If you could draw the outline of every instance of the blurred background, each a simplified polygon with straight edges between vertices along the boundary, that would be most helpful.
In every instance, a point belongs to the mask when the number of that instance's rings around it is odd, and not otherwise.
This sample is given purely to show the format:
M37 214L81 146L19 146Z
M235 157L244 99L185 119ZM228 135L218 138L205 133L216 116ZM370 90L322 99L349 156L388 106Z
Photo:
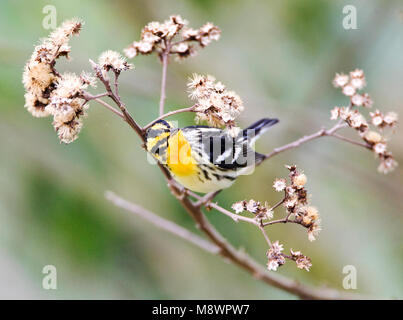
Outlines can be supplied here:
M195 28L210 20L222 29L222 38L183 63L171 63L168 72L167 111L190 105L186 90L187 78L194 72L213 75L241 96L246 108L239 121L243 127L262 117L278 117L282 121L257 143L257 151L266 152L333 123L329 119L330 109L348 102L331 84L334 74L360 68L364 69L368 85L367 90L381 111L397 111L402 117L403 37L403 7L401 1L319 1L315 0L257 1L169 1L165 0L121 1L0 1L0 298L153 299L294 299L293 296L259 282L243 271L161 230L133 215L116 208L104 199L104 191L110 190L196 232L192 220L171 195L158 168L149 164L137 138L127 125L99 105L92 104L79 139L68 146L60 144L48 118L34 119L24 108L24 90L21 81L23 67L38 39L50 33L42 27L43 7L51 3L57 10L57 24L72 17L78 17L86 21L81 35L72 39L71 61L60 59L57 68L62 71L90 71L89 58L95 59L106 49L121 51L131 42L139 39L141 28L149 21L167 19L170 14L181 14ZM271 188L274 178L287 175L284 164L296 164L303 168L309 179L307 187L321 214L323 229L317 241L310 243L305 230L292 225L276 225L269 230L270 237L285 244L286 250L298 249L312 258L313 266L309 274L289 262L277 272L315 286L328 285L342 290L343 266L356 266L358 292L385 298L403 298L403 211L402 166L387 176L377 173L378 161L367 151L331 138L324 138L278 156L257 169L254 175L241 177L234 186L219 195L218 202L226 207L237 200L251 198L275 204L280 196ZM142 125L157 117L161 67L155 55L134 58L135 70L122 74L120 92L130 111ZM253 226L235 222L212 210L206 214L213 224L237 247L242 247L264 265L266 242ZM342 28L343 6L353 3L357 9L358 30L346 30ZM57 269L57 290L42 290L42 267L53 264ZM400 126L388 143L398 162L403 163L402 131ZM173 118L182 126L193 124L193 117L186 115ZM346 130L345 135L354 137L356 133Z

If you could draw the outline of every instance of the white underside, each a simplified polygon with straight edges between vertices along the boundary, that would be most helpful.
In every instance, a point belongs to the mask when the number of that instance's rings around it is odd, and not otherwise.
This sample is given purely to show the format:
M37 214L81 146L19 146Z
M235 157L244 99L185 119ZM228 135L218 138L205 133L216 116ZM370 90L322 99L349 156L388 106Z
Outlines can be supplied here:
M204 193L212 192L230 187L236 180L230 180L222 178L223 179L217 180L213 175L211 180L202 179L205 181L200 181L197 175L183 176L177 176L173 175L174 179L183 186L188 189L192 191ZM255 166L250 166L252 167L247 167L237 171L235 177L242 175L248 175L253 173ZM231 174L234 175L234 173Z
M191 176L183 176L185 177L174 176L174 179L183 186L188 189L192 191L198 192L205 193L211 192L230 187L234 182L235 180L233 181L222 179L219 181L215 179L203 181L205 182L201 182L195 174Z

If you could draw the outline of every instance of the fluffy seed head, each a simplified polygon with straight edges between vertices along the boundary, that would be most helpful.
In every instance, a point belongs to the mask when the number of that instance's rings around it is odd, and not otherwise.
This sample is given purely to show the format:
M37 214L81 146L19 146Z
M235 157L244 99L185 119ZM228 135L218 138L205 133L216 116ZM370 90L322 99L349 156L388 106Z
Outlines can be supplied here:
M375 144L381 141L382 139L382 137L378 132L374 131L367 131L364 136L364 140L371 144Z
M304 186L307 182L307 178L305 174L297 174L293 179L293 185L298 189L300 189L304 187Z
M235 120L244 109L242 101L240 98L235 92L227 90L221 82L215 82L215 78L209 75L205 76L194 74L188 84L190 94L189 95L193 100L197 100L195 107L197 121L207 121L210 125L218 127L224 126L233 127L235 123Z
M120 73L120 72L125 70L132 69L134 65L127 63L125 59L117 52L115 51L109 50L104 52L99 56L98 63L104 70L108 71L112 69L116 72Z

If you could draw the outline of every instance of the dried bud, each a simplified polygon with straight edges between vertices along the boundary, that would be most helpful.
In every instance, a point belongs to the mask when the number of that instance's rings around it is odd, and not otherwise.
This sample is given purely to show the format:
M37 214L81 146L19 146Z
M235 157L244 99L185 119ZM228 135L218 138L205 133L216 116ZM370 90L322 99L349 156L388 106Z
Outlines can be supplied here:
M244 201L239 201L235 203L230 207L238 214L241 213L245 210L246 202Z
M340 108L336 106L337 107L334 107L331 111L331 115L330 119L333 120L337 120L340 115Z
M356 88L350 84L345 86L344 86L342 90L342 93L347 96L353 96L356 92Z
M386 143L376 143L373 147L374 152L379 155L379 154L383 154L385 153L387 148Z
M319 221L317 221L310 226L308 230L308 238L311 242L315 240L318 234L321 229L319 223Z
M398 165L397 161L391 156L393 155L387 154L389 155L385 155L381 158L381 162L379 166L378 167L378 171L382 173L386 174L394 170Z
M349 81L349 76L342 73L340 74L336 73L336 75L333 81L334 88L335 87L344 87Z
M365 101L365 97L363 95L359 94L354 94L351 98L351 103L355 106L363 106Z
M372 123L374 126L381 127L383 123L383 114L378 110L374 111L376 112L370 112L371 120L372 118Z
M364 140L370 144L372 145L377 143L381 141L382 140L382 136L377 132L373 131L367 131L364 136Z
M97 78L90 73L83 71L80 76L80 78L83 84L88 85L95 88L97 85Z
M398 120L398 116L397 113L393 112L389 112L384 115L378 110L374 111L376 112L370 112L370 115L372 120L372 124L380 128L391 127L397 126L396 125Z
M350 76L351 80L350 83L355 89L359 90L365 87L366 84L363 70L357 69L351 72L350 71Z
M397 123L398 119L398 114L394 112L387 112L384 118L384 123L385 121L386 125L393 127Z
M363 106L369 108L371 108L373 104L373 102L369 95L366 93L365 93L362 95L364 99Z
M307 216L312 220L310 221L314 221L318 220L319 216L319 214L317 208L312 206L308 206L306 209L306 212Z
M282 253L283 249L283 245L279 244L279 241L275 241L272 245L266 254L268 258L267 268L270 270L276 271L278 267L284 264L285 264L285 259Z
M197 40L197 37L199 33L199 30L194 29L190 28L185 28L184 30L183 28L182 35L183 39L188 41Z
M54 128L57 133L60 140L62 142L67 144L72 142L78 138L78 134L80 131L82 127L82 123L81 119L73 119L72 121L68 122L67 123L54 121L53 124Z
M260 203L252 199L250 200L246 203L246 210L252 213L256 213L259 208L260 204Z
M202 47L204 47L208 45L213 40L218 41L220 37L221 32L219 28L215 26L211 23L207 23L199 29L199 33L197 37L197 39Z
M180 60L187 58L187 57L196 55L197 53L192 45L188 44L189 43L182 42L172 47L171 52L171 53L175 53L177 54L177 58Z
M303 188L307 181L307 178L305 174L299 174L295 176L294 176L292 181L294 186L298 189L299 189Z
M304 269L307 271L309 271L311 266L312 266L311 260L309 257L305 256L299 251L295 251L295 252L291 249L290 248L291 258L291 259L295 261L298 268L300 269Z
M98 63L102 69L108 71L112 68L114 72L120 73L120 72L125 70L132 69L134 65L127 63L125 59L117 52L110 50L103 52L100 56L98 60Z
M365 118L358 110L354 110L346 109L345 114L343 110L343 114L341 111L341 118L347 122L349 126L357 130L357 131L364 132L368 129L368 124Z
M273 188L278 192L285 190L286 186L286 179L276 179L273 184Z

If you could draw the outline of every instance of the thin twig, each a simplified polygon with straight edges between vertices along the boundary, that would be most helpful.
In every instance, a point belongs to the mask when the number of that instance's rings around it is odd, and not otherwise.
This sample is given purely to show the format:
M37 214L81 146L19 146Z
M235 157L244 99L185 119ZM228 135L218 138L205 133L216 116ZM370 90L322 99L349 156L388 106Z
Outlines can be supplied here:
M310 135L307 135L292 142L283 146L276 148L271 152L265 155L265 159L262 161L267 160L276 155L287 150L291 149L296 148L305 143L324 136L332 136L340 129L345 127L345 124L340 122L328 130L322 129Z
M94 99L104 97L109 95L108 92L105 92L103 93L91 96L91 99Z
M156 122L163 119L176 114L187 112L193 112L194 110L194 106L190 106L192 107L182 108L184 109L178 109L167 113L160 116L154 120L152 121L142 128L143 130L147 130L150 127Z
M101 81L104 85L108 93L108 95L117 105L120 109L125 120L140 137L144 136L143 135L143 131L133 118L129 113L118 95L119 94L114 93L111 87L110 82L109 80L105 78L99 66L95 62L90 59L90 62L94 70L96 75ZM115 71L115 84L117 84L117 79L118 75Z
M336 138L352 144L366 148L372 150L372 148L369 144L360 142L358 141L353 140L343 136L336 133L333 133L332 136Z
M269 248L272 246L271 242L263 226L264 225L259 225L259 227L258 225L259 229L262 233L265 239L268 244Z
M276 220L274 220L267 222L263 223L263 227L264 227L275 224L282 223L291 223L300 224L299 222L292 220L289 219L289 213L285 218Z
M161 117L164 113L164 107L166 96L166 84L167 70L169 55L170 48L170 44L165 41L165 48L161 54L162 64L161 88L159 107L159 114Z
M114 84L115 90L115 94L118 99L121 100L119 94L119 77L120 73L115 71L114 70L115 79Z
M286 199L285 196L282 200L278 201L275 205L270 208L271 211L273 211L281 205L283 204Z
M235 214L229 211L215 203L211 203L210 205L209 203L209 207L213 208L222 213L228 216L234 220L235 222L242 221L243 221L259 226L259 224L256 219L247 217L241 215Z
M90 93L86 92L85 91L82 95L83 98L87 101L91 101L93 100L97 102L111 111L123 119L124 119L124 115L113 107L99 98L110 95L107 93L96 95L91 95Z

